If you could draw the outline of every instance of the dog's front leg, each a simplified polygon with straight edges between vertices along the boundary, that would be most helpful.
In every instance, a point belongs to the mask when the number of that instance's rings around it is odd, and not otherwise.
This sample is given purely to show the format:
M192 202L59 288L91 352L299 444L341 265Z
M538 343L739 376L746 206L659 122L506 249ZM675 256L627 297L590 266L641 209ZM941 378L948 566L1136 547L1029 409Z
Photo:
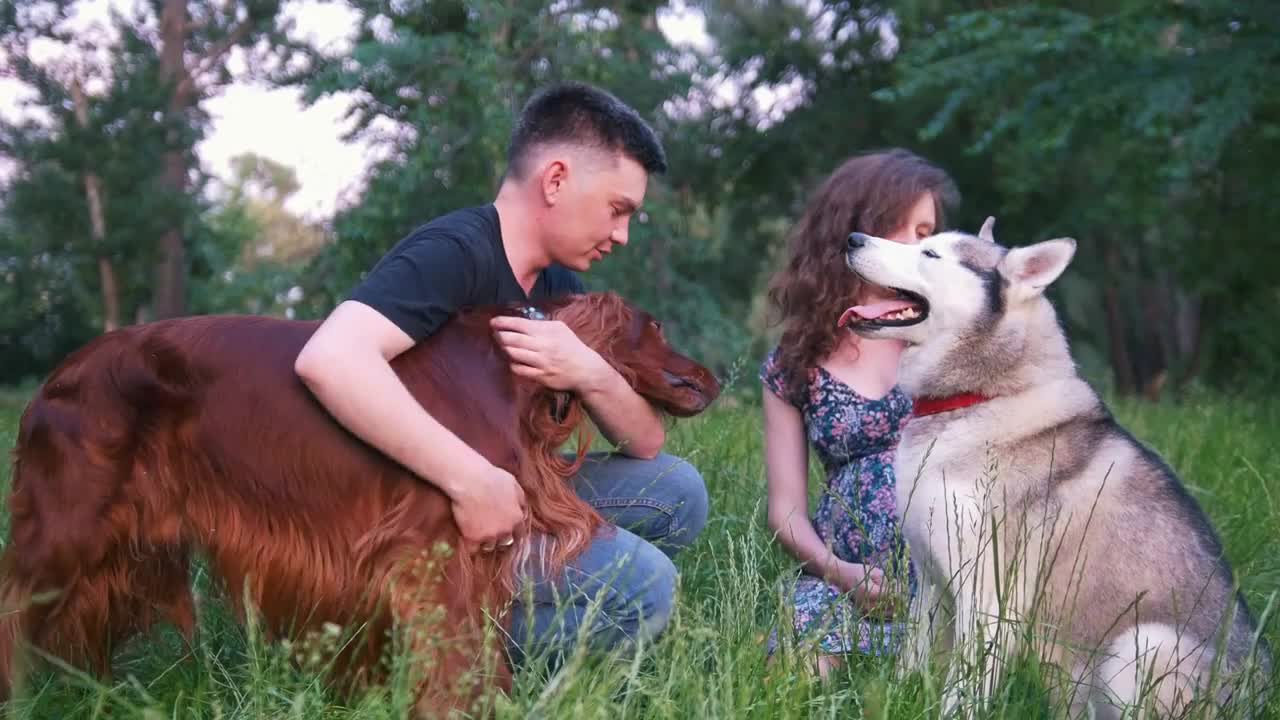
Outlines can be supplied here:
M995 572L990 562L979 562L978 578L972 585L958 584L953 594L955 607L953 656L945 687L943 710L945 717L973 717L994 696L1013 643L1013 632L1006 613L1002 614L1002 608L995 586ZM972 695L968 704L962 703L966 695Z
M906 630L907 636L904 643L898 666L898 678L903 679L912 672L921 671L927 672L934 642L939 631L947 626L941 616L940 597L937 586L927 568L921 568L917 575L917 593L910 603Z
M974 647L976 640L973 621L976 616L974 599L962 587L960 592L953 593L954 602L953 635L954 640L947 674L944 684L943 704L941 718L969 718L976 710L975 703L964 703L969 679L976 665L973 659L981 657L982 653Z

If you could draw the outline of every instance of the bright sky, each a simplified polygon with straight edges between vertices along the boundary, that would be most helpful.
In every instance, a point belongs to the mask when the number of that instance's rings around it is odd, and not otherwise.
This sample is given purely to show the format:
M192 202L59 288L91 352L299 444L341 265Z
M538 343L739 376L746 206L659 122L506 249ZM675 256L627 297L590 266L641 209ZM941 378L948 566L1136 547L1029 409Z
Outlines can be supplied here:
M222 177L229 172L231 156L251 151L296 169L301 188L288 204L292 210L313 218L329 216L345 193L357 193L370 150L358 143L343 143L339 138L346 126L342 118L348 100L345 96L329 97L304 110L297 89L273 89L237 82L203 104L213 120L210 134L196 149L206 167ZM299 33L324 43L340 45L352 29L353 11L337 3L318 4L304 0L293 7ZM683 1L675 0L671 10L660 16L659 25L674 43L706 43L707 38L701 13L685 9ZM23 86L11 80L0 79L0 112L9 117L18 111L18 100L27 93ZM85 15L105 17L104 5L92 3L84 9ZM127 0L109 0L112 5L125 8L130 4ZM13 171L11 167L0 167L0 175Z

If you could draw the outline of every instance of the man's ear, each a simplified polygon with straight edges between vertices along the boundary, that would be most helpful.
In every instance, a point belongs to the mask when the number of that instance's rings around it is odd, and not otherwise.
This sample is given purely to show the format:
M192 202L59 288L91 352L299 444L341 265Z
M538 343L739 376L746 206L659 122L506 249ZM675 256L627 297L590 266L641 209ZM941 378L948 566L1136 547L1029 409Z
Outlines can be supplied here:
M541 188L544 200L549 206L557 203L562 194L563 189L568 178L569 168L566 162L560 159L556 159L549 162L543 169L540 175L541 179Z
M1012 304L1038 295L1061 275L1073 258L1077 245L1073 238L1059 238L1024 247L1014 248L1008 251L997 267L998 271L1008 284L1007 297Z

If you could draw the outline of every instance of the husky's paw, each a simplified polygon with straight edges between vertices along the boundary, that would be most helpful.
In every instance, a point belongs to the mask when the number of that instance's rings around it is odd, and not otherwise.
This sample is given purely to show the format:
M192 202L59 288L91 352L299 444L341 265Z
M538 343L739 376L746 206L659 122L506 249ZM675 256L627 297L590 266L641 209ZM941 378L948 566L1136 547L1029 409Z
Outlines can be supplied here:
M913 632L911 637L903 645L898 657L898 661L894 664L898 680L905 679L914 673L926 671L928 664L928 649L927 644L921 643L913 636L917 633Z
M965 720L973 716L968 707L970 706L965 702L966 692L955 683L948 685L943 697L940 718L944 720Z

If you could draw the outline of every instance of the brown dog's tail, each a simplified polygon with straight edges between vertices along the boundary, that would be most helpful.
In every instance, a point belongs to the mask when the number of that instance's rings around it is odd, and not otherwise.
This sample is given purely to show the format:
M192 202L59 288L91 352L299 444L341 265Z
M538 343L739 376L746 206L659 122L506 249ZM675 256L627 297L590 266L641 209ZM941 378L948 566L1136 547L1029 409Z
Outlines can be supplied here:
M10 698L21 680L28 643L74 664L106 670L112 640L146 625L154 609L170 613L182 626L189 593L185 588L185 557L165 505L169 500L157 487L164 434L180 426L193 401L189 370L173 347L141 330L130 329L101 336L71 355L52 373L28 405L20 420L7 506L9 526L0 566L0 699Z

